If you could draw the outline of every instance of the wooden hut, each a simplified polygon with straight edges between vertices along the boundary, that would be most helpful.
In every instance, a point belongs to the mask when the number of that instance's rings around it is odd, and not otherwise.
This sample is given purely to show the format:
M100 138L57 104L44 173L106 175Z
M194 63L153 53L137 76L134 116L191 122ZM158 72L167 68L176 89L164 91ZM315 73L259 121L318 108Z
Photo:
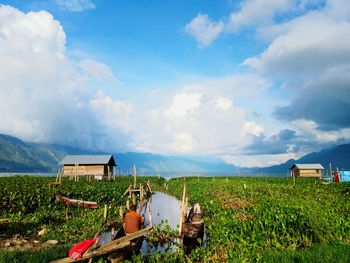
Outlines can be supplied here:
M79 180L79 177L86 177L90 179L92 178L96 180L100 180L105 179L111 180L113 177L113 169L116 165L115 161L112 155L66 155L59 164L63 165L63 169L62 176L67 177L74 178L76 181Z
M290 168L292 177L297 177L295 178L302 177L322 178L324 168L323 167L321 164L295 164Z

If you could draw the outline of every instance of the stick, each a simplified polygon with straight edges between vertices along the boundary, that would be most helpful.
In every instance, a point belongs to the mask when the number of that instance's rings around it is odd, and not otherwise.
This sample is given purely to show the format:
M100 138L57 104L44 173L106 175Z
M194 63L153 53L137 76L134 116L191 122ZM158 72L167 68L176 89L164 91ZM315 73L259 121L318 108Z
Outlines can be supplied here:
M137 177L136 171L137 173L136 169L136 165L134 162L134 189L136 189L136 175Z
M136 194L134 193L133 192L132 197L133 205L136 205Z
M152 228L153 224L152 215L152 198L151 196L148 203L149 207L148 212L149 210L149 216L148 214L149 218L149 224Z
M186 181L184 177L184 185L183 192L182 201L181 208L180 217L179 232L180 237L182 233L183 220L184 206L185 202L186 190Z
M104 222L108 221L107 220L107 218L108 208L106 204L104 207L104 212L103 216L104 218Z

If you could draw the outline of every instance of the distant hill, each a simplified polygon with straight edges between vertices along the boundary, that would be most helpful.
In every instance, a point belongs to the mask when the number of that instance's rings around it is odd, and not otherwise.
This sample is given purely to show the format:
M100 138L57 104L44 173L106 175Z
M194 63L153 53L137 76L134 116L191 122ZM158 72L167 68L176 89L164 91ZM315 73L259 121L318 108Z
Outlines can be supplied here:
M299 159L295 160L291 159L286 162L279 165L272 166L263 168L258 168L253 170L254 173L270 173L268 174L275 173L286 174L290 167L295 163L320 163L325 169L329 170L329 163L331 163L333 169L340 168L338 169L350 170L350 144L343 144L329 149L325 149L319 152L314 152L306 155Z
M67 154L87 154L89 151L64 146L25 142L15 137L3 134L0 134L0 172L53 172L57 171L59 161Z
M186 158L146 153L138 153L130 152L113 154L118 165L118 170L124 172L122 174L131 173L133 164L136 163L140 173L151 174L156 174L158 172L162 175L169 173L203 174L208 173L224 173L231 174L235 173L246 174L274 174L287 175L290 167L295 163L321 163L327 170L331 161L333 169L337 167L340 169L350 170L350 144L344 144L336 147L308 154L297 160L289 160L286 162L278 165L262 168L241 168L226 163L218 159L212 158ZM64 146L60 145L25 142L15 137L7 135L0 134L0 172L56 172L59 166L59 162L66 154L107 154L104 152L99 152Z
M56 172L59 166L59 162L66 154L107 154L104 152L99 152L64 146L60 145L25 142L15 137L7 135L0 134L0 172ZM192 159L177 157L160 155L148 153L137 153L130 152L126 153L115 153L113 154L118 165L118 169L124 173L129 173L135 162L140 172L156 174L158 170L160 174L165 172L170 173L191 173L195 174L210 173L232 173L236 170L235 166L228 164L220 160L213 158L203 161Z
M209 160L203 161L185 158L147 153L135 153L130 152L126 153L119 153L115 154L116 159L118 164L121 168L124 173L131 169L131 168L135 162L138 168L140 168L141 172L156 174L158 170L160 173L164 172L169 173L190 173L194 174L213 173L233 173L238 169L234 166L226 163L220 160L213 158Z

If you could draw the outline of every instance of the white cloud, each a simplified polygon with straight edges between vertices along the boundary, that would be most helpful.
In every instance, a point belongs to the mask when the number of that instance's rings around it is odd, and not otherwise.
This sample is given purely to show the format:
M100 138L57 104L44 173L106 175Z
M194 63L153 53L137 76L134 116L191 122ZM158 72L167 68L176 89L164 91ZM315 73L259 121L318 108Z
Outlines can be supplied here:
M293 159L300 157L294 153L286 153L284 154L271 154L249 155L226 155L222 156L222 159L231 164L242 167L263 167L275 165L285 162L286 160Z
M293 1L289 0L252 0L248 1L243 1L240 10L236 12L231 13L227 27L228 27L228 30L235 32L239 31L242 27L260 26L271 23L273 22L273 18L278 14L288 11L293 8Z
M233 106L231 101L228 99L224 97L221 97L217 99L216 103L216 107L222 109L222 110L226 110L232 107Z
M56 3L61 7L73 12L81 12L93 9L95 8L95 4L90 0L56 0Z
M103 83L105 83L114 84L118 82L118 80L115 76L110 68L106 64L90 59L85 59L80 62L80 67L89 75L93 78Z
M292 122L291 124L298 132L300 134L304 137L304 140L311 141L316 141L319 143L323 144L332 143L336 143L341 139L345 140L349 140L350 138L350 128L344 128L332 131L322 131L318 129L318 124L311 120L301 119L300 119Z
M192 21L185 26L185 32L194 37L199 44L200 46L204 47L210 45L219 35L224 29L224 23L220 21L218 22L214 22L210 19L208 15L204 14L198 14Z
M14 8L7 6L0 6L0 110L1 114L0 123L0 132L9 134L32 141L58 143L89 148L109 149L111 147L124 148L126 144L113 144L114 138L113 133L104 133L104 123L100 120L102 115L96 116L95 108L90 105L90 94L95 88L90 85L90 81L98 81L81 73L79 63L69 60L65 53L66 36L60 23L49 13L45 11L24 13ZM116 111L117 106L111 107L112 111ZM109 139L109 144L103 142Z
M267 49L257 57L247 59L244 63L262 72L275 74L280 73L288 74L303 73L312 73L333 66L348 62L350 58L350 23L344 21L340 22L336 21L322 13L313 12L300 17L279 26L280 30L273 29L277 35Z
M201 102L200 102L202 95L197 93L191 94L184 93L180 93L175 95L172 101L171 107L167 110L165 111L165 115L170 118L182 118L186 117L186 115L193 113L200 106Z
M253 75L246 76L237 74L232 76L215 79L198 80L196 83L188 84L177 90L170 96L163 96L161 95L151 98L156 102L162 101L162 103L153 103L153 108L149 109L143 113L143 123L135 130L134 143L137 150L164 153L209 154L217 155L226 152L235 152L241 147L250 143L250 134L258 134L264 130L258 123L248 120L244 108L237 106L232 102L237 98L249 98L255 89L255 95L262 94L269 84L263 80Z

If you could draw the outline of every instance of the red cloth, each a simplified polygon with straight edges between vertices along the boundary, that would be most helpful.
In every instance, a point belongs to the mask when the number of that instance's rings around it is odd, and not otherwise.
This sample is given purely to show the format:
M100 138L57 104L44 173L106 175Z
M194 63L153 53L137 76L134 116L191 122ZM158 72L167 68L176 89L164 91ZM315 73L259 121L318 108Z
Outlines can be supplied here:
M335 176L335 182L340 182L340 177L339 173L336 173Z
M80 243L73 245L69 252L69 257L75 260L82 257L83 253L96 242L97 239L98 241L98 238L95 238L88 240L80 242Z

